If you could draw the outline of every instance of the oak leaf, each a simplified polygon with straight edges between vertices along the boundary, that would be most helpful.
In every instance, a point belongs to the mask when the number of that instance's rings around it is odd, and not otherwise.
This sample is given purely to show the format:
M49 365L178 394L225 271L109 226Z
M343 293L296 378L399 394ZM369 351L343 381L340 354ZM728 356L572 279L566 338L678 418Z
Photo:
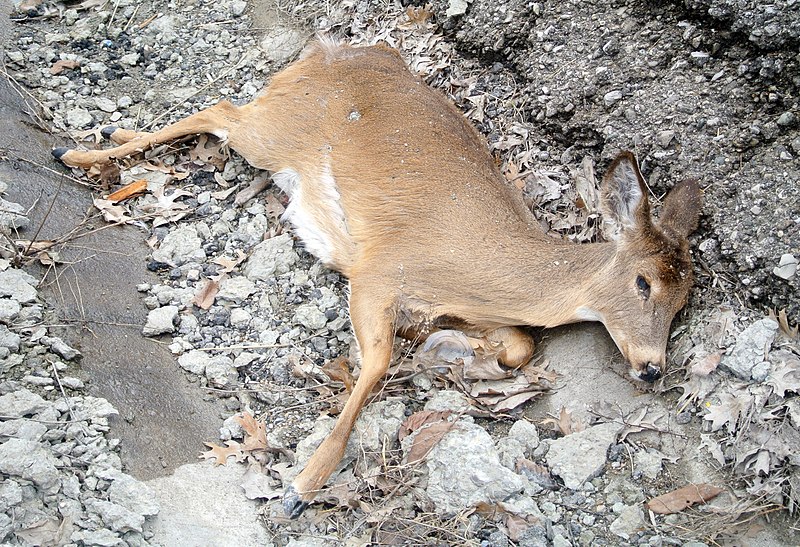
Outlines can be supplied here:
M234 456L236 462L241 462L244 460L245 456L242 450L242 445L235 441L230 440L225 442L225 447L209 442L204 443L210 450L200 454L199 458L206 460L215 459L215 466L225 465L229 457Z
M687 508L700 503L705 503L713 499L723 491L722 489L707 483L691 484L652 499L646 504L648 509L654 513L661 514L671 514L679 512Z

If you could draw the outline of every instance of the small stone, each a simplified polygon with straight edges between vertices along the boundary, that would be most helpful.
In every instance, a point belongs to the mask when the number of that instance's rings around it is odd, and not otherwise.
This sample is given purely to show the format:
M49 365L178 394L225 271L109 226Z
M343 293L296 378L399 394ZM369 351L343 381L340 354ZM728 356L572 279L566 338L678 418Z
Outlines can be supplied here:
M191 225L182 225L170 232L165 236L158 249L153 252L152 257L154 261L167 264L172 267L177 267L188 262L204 260L206 255L202 248L202 240L198 235L197 228Z
M770 318L764 318L750 325L736 337L736 341L733 347L721 358L720 367L731 372L738 377L750 381L754 367L765 361L765 354L771 346L778 329L778 323Z
M50 347L51 351L66 360L69 361L76 359L82 356L80 352L67 344L59 337L42 337L42 343Z
M657 141L660 147L665 149L669 147L670 144L675 137L675 131L669 130L664 131L660 131L657 135Z
M64 387L75 390L79 390L84 388L85 386L84 382L81 379L73 377L61 377L61 383Z
M244 268L245 275L252 281L267 281L279 275L287 273L299 258L293 248L293 242L289 234L282 234L259 243L254 249Z
M106 501L95 499L88 499L85 504L87 510L100 516L104 524L112 530L118 532L125 532L133 530L141 532L145 519L143 515L135 513L118 504Z
M566 487L572 490L579 490L582 483L599 475L605 466L608 449L614 441L620 428L616 423L603 423L552 441L546 457L548 465L554 473L563 479Z
M226 356L213 356L206 365L204 373L208 379L209 383L217 387L225 387L237 378L238 374L233 364L233 360Z
M202 375L205 373L205 369L211 359L207 352L196 350L192 350L180 356L178 362L181 367L188 371L198 375Z
M246 1L242 0L232 0L229 4L229 8L230 12L233 17L241 17L244 13L247 7Z
M115 111L117 107L116 102L108 98L102 97L95 98L95 103L98 109L104 112L110 113Z
M51 407L51 404L40 396L26 389L19 389L19 390L0 396L0 415L16 418L35 415Z
M10 438L0 445L0 472L31 481L46 494L56 494L61 486L61 477L57 468L58 460L46 449L36 442L24 439Z
M34 277L21 270L15 268L11 268L0 273L0 296L9 296L14 300L22 304L35 302L37 296L37 292L35 286L38 282Z
M156 336L162 334L174 332L178 322L179 311L177 306L165 306L149 311L147 321L142 331L144 336Z
M612 106L621 100L623 96L621 90L614 90L605 94L603 99L606 106L608 107Z
M69 110L66 114L66 121L67 125L73 128L80 129L84 128L93 124L93 119L91 114L84 108L77 107Z
M20 344L20 336L17 334L11 331L4 325L0 325L0 347L3 347L15 352L19 350Z
M609 530L616 535L626 540L628 540L637 532L646 528L646 524L643 511L640 506L624 506L620 512L618 518L613 521L609 527Z
M140 57L139 53L134 52L123 55L119 58L119 62L125 65L131 66L135 66L139 63Z
M773 274L782 279L787 280L791 278L796 274L798 267L798 259L789 253L786 253L781 256L778 266L773 269Z
M217 297L234 303L239 304L246 300L252 294L257 291L254 284L249 278L242 276L223 279Z
M780 115L777 121L778 126L787 127L793 126L796 123L797 119L794 113L790 111L787 111Z
M261 49L263 50L267 58L273 62L280 63L287 61L292 58L300 51L307 41L305 34L291 27L285 27L280 25L276 25L265 32L260 44Z
M29 220L25 213L25 209L22 205L0 198L0 227L13 230L21 230L25 228L29 225Z
M118 504L135 513L147 516L159 513L159 505L155 498L153 491L145 484L126 474L120 472L115 477L107 492L111 502Z
M327 323L327 319L324 313L315 305L310 303L298 306L295 311L294 322L299 323L308 329L316 331L323 328Z
M634 455L634 461L633 472L634 476L644 476L651 480L655 480L662 471L662 462L665 456L657 450L650 449L638 450Z
M18 301L9 299L3 297L0 301L0 323L7 324L13 323L15 319L17 319L22 308Z

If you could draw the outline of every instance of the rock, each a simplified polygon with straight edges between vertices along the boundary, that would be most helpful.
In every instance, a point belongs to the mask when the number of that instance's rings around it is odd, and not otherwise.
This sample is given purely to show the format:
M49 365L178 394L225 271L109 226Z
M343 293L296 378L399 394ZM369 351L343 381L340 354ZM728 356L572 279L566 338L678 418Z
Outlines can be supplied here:
M92 115L85 108L76 107L67 111L66 116L66 124L71 127L77 129L81 129L86 127L92 125L94 121Z
M504 500L522 491L525 485L524 479L500 464L499 456L490 435L481 427L461 419L431 450L425 458L425 463L428 475L427 495L436 508L437 514L452 515L464 509L473 507L482 502L491 503ZM407 453L420 430L403 440L403 450Z
M294 322L299 323L308 329L315 331L324 328L327 323L327 319L324 313L314 304L309 303L298 306L295 311Z
M267 58L276 63L283 63L293 58L303 47L307 41L307 36L303 33L293 28L279 25L268 29L261 40L260 47L264 51Z
M720 367L731 372L738 377L746 380L750 380L754 368L765 361L766 355L778 330L778 323L770 318L765 318L752 324L739 334L733 348L724 355L720 362Z
M471 404L465 395L460 392L452 390L442 390L435 393L433 397L425 404L424 409L435 412L448 410L454 413L459 413L467 410L471 408Z
M669 130L664 131L659 131L656 137L658 143L661 148L668 148L675 136L675 131Z
M644 519L644 513L640 506L632 506L626 505L622 510L619 515L611 524L608 529L614 534L626 540L630 539L636 532L645 529L647 525Z
M792 254L786 253L781 256L778 266L773 269L773 274L778 277L787 280L791 278L796 274L798 267L798 260Z
M497 440L496 448L501 464L509 469L513 471L516 469L516 464L518 460L524 458L525 454L525 448L519 440L508 437Z
M27 420L8 420L0 422L0 438L14 437L31 441L39 442L47 431L47 427L44 424Z
M156 336L162 334L174 332L178 322L178 316L179 312L177 306L165 306L149 311L147 321L142 332L144 336Z
M174 15L162 15L151 22L146 28L146 32L150 34L158 35L162 44L167 44L177 40L177 34L175 29L179 24Z
M234 308L231 312L230 318L230 322L233 327L242 329L247 327L250 323L252 319L252 315L246 310L242 308Z
M217 296L218 298L239 304L246 300L252 294L256 291L254 283L248 278L240 275L239 277L227 278L222 281Z
M601 474L605 465L608 449L614 441L620 428L619 424L609 423L603 423L555 440L550 442L550 448L547 453L546 458L548 465L554 474L562 478L566 487L572 490L578 490L584 482Z
M796 123L797 119L793 112L789 111L785 111L787 112L782 113L777 120L777 125L784 127L791 127Z
M204 372L209 381L213 386L220 387L224 387L231 383L236 381L238 374L233 364L233 360L227 356L221 355L210 359L205 368Z
M116 534L110 530L101 528L97 530L77 530L71 534L70 539L74 542L87 546L110 547L123 546L128 544Z
M135 66L139 63L140 57L139 53L134 52L123 55L119 58L119 62L125 65L131 66Z
M86 500L85 505L87 511L98 514L106 526L112 530L118 532L125 532L133 530L141 532L145 520L144 516L133 512L118 504L93 498Z
M229 4L229 11L233 17L241 17L244 13L247 7L247 2L244 0L232 0Z
M655 449L650 448L637 450L634 455L633 477L642 476L654 481L662 471L662 461L667 457Z
M64 342L61 338L44 336L40 339L42 343L50 348L52 352L60 356L64 359L70 361L82 356L81 353Z
M35 286L38 282L34 277L19 269L11 268L0 273L0 296L9 296L14 300L22 304L35 302L37 296L37 292Z
M22 308L19 301L3 298L0 301L0 323L7 324L13 323L18 317Z
M613 106L613 105L621 100L623 96L621 90L614 90L605 94L603 99L604 103L607 107Z
M378 453L383 449L384 443L390 444L396 439L401 424L405 417L405 408L402 403L395 401L381 401L364 408L357 420L349 440L342 460L337 468L337 473L348 465L362 452L371 452ZM299 443L295 452L295 466L289 469L289 474L282 477L284 482L291 481L303 468L316 449L332 430L336 420L328 416L322 416L316 420L311 434Z
M12 230L20 230L26 228L29 224L29 220L25 213L26 212L24 207L17 203L10 202L4 199L0 198L0 228L5 228L5 231Z
M158 249L153 252L152 257L154 261L168 264L173 267L179 266L187 262L194 261L201 261L205 259L205 253L202 248L202 240L198 235L196 227L187 224L180 226L167 234Z
M17 334L11 331L4 325L0 325L0 346L8 349L14 352L18 351L20 346L20 336Z
M528 456L532 455L533 451L539 446L540 441L537 428L534 424L524 419L516 421L509 430L507 437L519 441L523 446L525 451Z
M123 507L134 513L148 516L157 514L159 511L159 505L151 488L127 474L119 472L108 489L107 493L110 501Z
M447 9L445 13L446 17L453 17L457 16L462 15L466 12L468 4L467 0L449 0Z
M35 415L49 408L51 404L40 396L31 392L26 389L22 389L0 396L0 415L18 418Z
M178 362L181 367L188 371L198 375L202 375L205 373L205 369L211 359L207 352L196 350L192 350L180 356Z
M10 479L5 479L0 485L0 513L5 513L8 509L21 503L23 498L22 489L18 483ZM0 536L0 540L2 540L2 536Z
M45 448L38 443L30 440L11 438L0 444L0 472L25 479L31 481L46 494L56 494L61 486L61 477L57 468L58 460Z
M288 273L298 258L293 248L293 242L289 234L283 234L264 241L256 245L244 268L244 272L248 279L255 281L268 281L276 276Z
M105 418L112 415L117 415L118 411L113 406L110 402L105 399L91 396L82 396L80 397L71 397L69 398L72 409L72 415L78 420L83 420L90 421L96 418Z

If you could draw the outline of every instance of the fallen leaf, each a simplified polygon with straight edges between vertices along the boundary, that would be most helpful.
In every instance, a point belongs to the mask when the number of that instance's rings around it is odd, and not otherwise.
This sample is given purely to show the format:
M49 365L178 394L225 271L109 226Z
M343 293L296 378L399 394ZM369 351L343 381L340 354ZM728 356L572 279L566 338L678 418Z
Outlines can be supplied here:
M779 326L781 332L790 339L794 339L798 338L798 334L800 331L800 325L790 326L787 314L785 309L782 309L776 314L771 308L769 312L769 317L778 322Z
M221 170L229 156L223 151L224 147L224 142L220 141L215 138L211 139L207 133L199 136L196 146L189 151L190 159L197 163L209 164Z
M210 450L200 454L199 458L204 460L215 459L215 466L225 465L229 457L233 456L237 462L244 461L245 456L242 451L242 445L235 441L229 440L225 442L225 447L209 442L204 443Z
M219 201L223 201L227 199L239 186L238 184L233 187L211 193L211 196L215 199Z
M708 403L706 405L708 412L703 417L704 419L712 422L711 427L712 431L717 431L725 425L730 433L734 433L736 430L741 417L745 416L751 408L753 402L753 398L748 392L740 393L735 395L724 392L719 394L720 403L716 405Z
M93 200L94 206L102 213L104 218L107 222L118 223L124 223L133 222L132 218L128 216L128 211L122 206L116 205L110 201L97 198Z
M692 363L690 370L692 374L700 376L707 376L717 368L721 360L722 352L717 352L708 354Z
M281 497L283 493L274 483L274 480L264 473L258 464L249 466L242 477L240 485L241 485L247 498L252 500L257 499L273 499Z
M269 216L274 219L280 219L285 212L285 208L282 204L277 197L270 193L266 195L265 202L265 209Z
M355 382L348 366L348 357L341 356L325 363L322 367L322 371L332 380L342 382L347 392L351 392Z
M456 422L440 421L420 429L415 437L407 458L408 463L414 463L425 458L432 448L449 432L456 426Z
M140 179L123 187L104 198L111 202L116 203L137 195L143 194L147 189L147 181L143 179Z
M419 429L426 424L444 421L453 413L449 410L443 411L419 411L406 418L401 425L398 434L398 440L402 441L406 436Z
M235 418L245 432L245 438L241 448L246 451L261 450L267 450L270 448L266 437L266 427L264 423L257 421L251 413L245 411Z
M463 372L464 378L472 380L499 380L507 378L513 375L514 371L510 369L503 368L499 363L497 357L499 352L492 354L484 353L480 351L476 351L475 357L465 357Z
M800 358L785 350L772 351L770 357L774 364L766 383L773 388L775 394L785 398L785 393L789 391L800 394Z
M237 266L243 262L248 258L246 253L239 249L236 250L237 256L238 257L234 259L226 257L219 257L213 260L213 264L214 263L223 267L219 272L224 274L232 272Z
M575 419L573 419L571 410L570 412L567 408L562 406L557 417L552 415L548 418L542 421L542 425L552 425L556 431L558 431L565 436L573 433L585 430L587 426L585 422Z
M679 512L687 508L700 503L705 503L713 499L723 491L722 489L707 483L691 484L652 499L646 504L649 510L657 514L671 514Z
M59 60L52 65L49 71L51 75L56 75L60 74L66 70L72 70L76 68L80 67L80 62L73 60Z
M234 206L238 206L242 205L254 197L270 185L271 179L265 174L259 174L253 179L247 187L238 192L234 200Z
M220 285L219 281L208 278L195 294L191 302L198 307L202 309L207 310L213 305L217 294L219 291Z
M544 488L551 490L556 490L558 485L547 467L545 466L524 458L519 458L516 463L516 468L517 472L525 476L530 481Z
M52 517L37 521L26 528L16 530L14 534L29 544L39 546L49 546L62 545L66 544L72 529L72 524L70 519L59 520L58 518Z

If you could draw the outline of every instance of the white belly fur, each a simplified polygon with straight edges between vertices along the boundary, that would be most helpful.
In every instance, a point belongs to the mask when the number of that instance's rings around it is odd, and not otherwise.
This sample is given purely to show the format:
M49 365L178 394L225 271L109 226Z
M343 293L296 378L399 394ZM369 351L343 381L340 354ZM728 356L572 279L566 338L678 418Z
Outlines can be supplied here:
M289 196L290 202L283 215L282 219L291 223L297 235L303 242L307 251L315 256L328 266L341 268L348 261L349 247L352 245L336 182L330 171L329 165L324 165L320 175L306 180L294 169L288 168L275 172L272 176L273 181Z

